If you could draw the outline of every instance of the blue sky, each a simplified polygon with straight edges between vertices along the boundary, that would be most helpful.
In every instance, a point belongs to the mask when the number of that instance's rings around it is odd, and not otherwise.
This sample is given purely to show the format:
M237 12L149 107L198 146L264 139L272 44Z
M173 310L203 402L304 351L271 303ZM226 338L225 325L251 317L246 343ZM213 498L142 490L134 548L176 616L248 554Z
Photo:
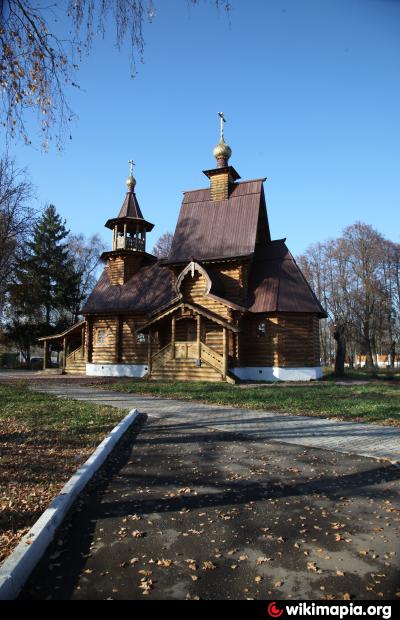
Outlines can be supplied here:
M102 227L107 219L116 215L123 201L129 159L136 161L137 195L145 218L156 224L147 248L166 230L174 230L183 191L208 185L202 171L213 166L212 149L218 141L218 111L223 110L227 116L226 139L234 152L230 162L244 179L268 177L265 187L272 238L286 237L294 255L303 252L309 244L339 235L342 228L359 220L367 222L392 239L400 243L400 2L396 0L233 0L230 20L208 0L189 10L184 0L156 0L156 19L145 30L146 45L144 64L138 64L138 76L131 80L127 49L120 54L113 45L112 32L105 41L97 41L90 57L85 60L77 78L83 90L71 92L70 103L79 118L72 128L72 137L61 154L52 149L47 154L21 144L12 145L11 150L20 166L27 166L37 189L39 204L53 202L73 232L98 233L110 244L110 232Z

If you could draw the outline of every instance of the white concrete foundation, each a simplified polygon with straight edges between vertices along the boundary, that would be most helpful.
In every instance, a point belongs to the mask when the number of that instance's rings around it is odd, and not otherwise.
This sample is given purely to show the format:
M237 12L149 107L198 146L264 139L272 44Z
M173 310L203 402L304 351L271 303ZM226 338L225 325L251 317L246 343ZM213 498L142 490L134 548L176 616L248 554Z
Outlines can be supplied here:
M133 377L140 378L147 374L149 366L136 364L137 365L125 364L100 364L88 363L86 366L86 376L117 377Z
M315 367L303 367L293 368L271 367L236 367L229 369L231 373L235 375L239 379L245 381L307 381L319 379L322 377L322 367L319 366Z

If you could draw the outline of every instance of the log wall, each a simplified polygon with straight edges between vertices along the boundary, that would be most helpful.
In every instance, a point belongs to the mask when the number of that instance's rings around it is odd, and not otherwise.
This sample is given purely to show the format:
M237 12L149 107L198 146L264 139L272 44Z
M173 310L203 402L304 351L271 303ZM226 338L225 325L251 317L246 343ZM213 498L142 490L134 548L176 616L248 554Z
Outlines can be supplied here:
M221 326L214 323L208 320L202 319L202 338L203 342L221 355L223 354L223 330Z
M229 185L230 177L228 172L221 172L221 173L211 176L210 182L210 186L211 200L216 201L225 200L229 198Z
M142 256L132 255L120 255L109 257L108 262L109 277L112 285L122 285L128 281L139 269L142 263Z
M203 275L196 271L192 279L191 273L188 273L183 280L180 290L183 297L183 301L200 305L225 319L230 319L231 313L229 308L220 302L206 295L205 292L207 285L206 279Z
M97 316L88 321L88 335L86 341L87 355L86 360L95 363L107 363L146 364L148 360L148 347L147 340L143 342L138 342L137 333L142 325L146 322L146 318L142 316L138 317L120 317ZM159 347L158 341L153 341L152 346L153 353L156 353ZM105 342L99 342L99 333L100 329L105 335Z
M272 367L274 364L274 349L275 327L273 323L265 317L252 317L243 319L242 326L242 330L239 334L239 357L241 366L265 366ZM266 326L266 332L264 337L260 338L257 332L257 327L260 322L265 322Z
M315 315L307 314L286 314L273 317L256 317L243 320L243 329L239 337L239 347L240 365L245 366L265 366L269 367L276 366L289 368L294 367L314 367L320 365L319 331L319 320ZM257 328L260 322L265 322L266 328L264 337L259 335Z
M247 269L245 265L235 264L228 266L221 266L216 269L222 282L224 291L227 299L239 305L244 305L246 300L247 290L246 286L247 280Z
M92 324L92 353L91 357L93 363L117 363L116 348L117 343L118 323L117 317L94 317ZM102 344L99 341L100 332L105 335L105 340Z

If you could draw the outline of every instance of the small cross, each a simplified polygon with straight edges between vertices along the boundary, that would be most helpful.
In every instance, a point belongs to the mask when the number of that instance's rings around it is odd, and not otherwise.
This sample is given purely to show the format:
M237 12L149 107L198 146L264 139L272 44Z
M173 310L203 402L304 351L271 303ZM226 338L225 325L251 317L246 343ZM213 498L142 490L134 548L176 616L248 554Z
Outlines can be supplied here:
M224 138L224 124L226 121L225 117L223 112L218 112L218 114L220 118L220 126L221 140L225 139Z
M129 161L130 167L130 175L133 176L133 166L135 165L132 159Z

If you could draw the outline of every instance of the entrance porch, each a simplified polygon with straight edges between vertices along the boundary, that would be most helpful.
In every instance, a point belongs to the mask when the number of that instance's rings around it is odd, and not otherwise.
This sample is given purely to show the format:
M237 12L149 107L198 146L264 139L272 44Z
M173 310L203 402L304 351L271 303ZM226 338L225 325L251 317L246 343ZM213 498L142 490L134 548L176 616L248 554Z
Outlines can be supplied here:
M43 342L43 371L53 372L86 374L85 347L86 321L81 321L61 333L50 336L39 338L39 342ZM51 366L50 362L51 350L52 347L61 352L61 363L58 369Z
M216 317L210 312L190 304L178 304L180 305L160 315L145 325L141 331L148 335L148 362L150 378L156 380L224 381L235 383L228 370L233 360L237 344L237 328L227 322ZM158 344L158 350L154 351L154 343Z

